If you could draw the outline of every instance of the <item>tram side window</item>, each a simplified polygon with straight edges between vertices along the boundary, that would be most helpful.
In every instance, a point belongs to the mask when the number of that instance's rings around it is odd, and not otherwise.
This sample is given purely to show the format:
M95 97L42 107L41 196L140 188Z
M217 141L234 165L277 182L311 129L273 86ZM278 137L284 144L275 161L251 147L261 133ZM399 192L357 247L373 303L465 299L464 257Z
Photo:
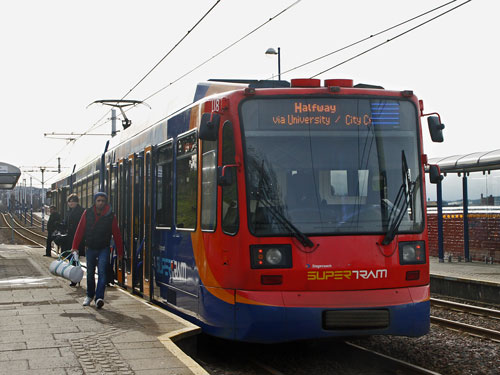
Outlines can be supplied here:
M198 168L197 153L197 136L195 132L178 139L176 146L176 208L176 227L184 229L195 229L196 225L197 209L197 172Z
M84 206L82 207L86 208L90 207L89 206L88 202L89 204L87 197L88 199L88 192L87 188L88 184L88 180L89 179L85 178L82 183L83 192L82 193Z
M216 222L217 176L217 155L216 153L217 141L203 141L202 146L203 150L202 161L202 181L201 186L202 186L201 209L201 226L202 230L215 230Z
M104 180L104 193L105 191L108 195L110 203L111 201L111 194L109 190L108 189L108 179L110 175L110 170L108 166L106 169L105 167Z
M78 197L80 204L81 206L82 204L82 183L80 180L77 184L76 191L76 193Z
M222 228L225 233L230 234L234 234L238 232L239 226L238 199L238 190L235 170L232 166L225 170L232 174L233 180L231 185L222 187ZM235 164L235 153L234 136L232 124L230 122L226 122L223 127L222 142L222 166L226 165ZM228 170L232 168L232 172Z
M118 208L118 169L117 165L113 165L110 171L111 171L111 198L112 206L116 211Z
M99 175L98 173L94 175L93 180L93 192L92 196L98 192L99 192L100 188L99 183Z
M160 147L157 153L156 174L156 227L172 227L172 204L173 200L172 193L172 174L173 152L173 143L171 142L161 147Z

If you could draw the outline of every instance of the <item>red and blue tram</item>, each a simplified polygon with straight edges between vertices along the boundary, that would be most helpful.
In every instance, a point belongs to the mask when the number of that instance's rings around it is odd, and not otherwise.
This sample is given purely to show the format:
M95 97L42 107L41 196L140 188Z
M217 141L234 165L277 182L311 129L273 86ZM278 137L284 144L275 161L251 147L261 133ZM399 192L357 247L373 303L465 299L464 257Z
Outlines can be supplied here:
M124 257L116 260L116 279L120 285L179 314L201 326L206 333L233 340L272 343L303 339L380 334L414 336L425 335L429 329L429 267L426 219L425 170L427 158L423 152L421 124L423 106L411 91L389 91L377 86L353 85L351 80L333 80L300 79L290 81L209 82L198 85L194 104L161 123L135 134L133 127L127 129L95 160L58 181L52 188L53 201L62 207L69 192L77 193L83 206L90 206L93 193L105 189L118 218L125 245ZM437 117L429 117L429 128L434 141L442 141L441 124Z

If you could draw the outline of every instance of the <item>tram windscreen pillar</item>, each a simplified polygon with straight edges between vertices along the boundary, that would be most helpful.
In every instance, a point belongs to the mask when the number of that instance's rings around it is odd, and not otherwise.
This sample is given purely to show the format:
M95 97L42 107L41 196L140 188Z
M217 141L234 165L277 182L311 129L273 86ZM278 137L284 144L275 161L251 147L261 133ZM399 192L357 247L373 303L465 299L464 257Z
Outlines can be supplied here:
M438 254L439 262L442 263L444 262L443 229L443 214L442 203L443 205L442 198L442 183L443 182L439 181L436 186L437 192L437 215L438 237Z
M468 173L464 172L463 179L463 215L464 237L464 257L466 262L470 261L469 254L469 234L468 211L468 191L467 174Z

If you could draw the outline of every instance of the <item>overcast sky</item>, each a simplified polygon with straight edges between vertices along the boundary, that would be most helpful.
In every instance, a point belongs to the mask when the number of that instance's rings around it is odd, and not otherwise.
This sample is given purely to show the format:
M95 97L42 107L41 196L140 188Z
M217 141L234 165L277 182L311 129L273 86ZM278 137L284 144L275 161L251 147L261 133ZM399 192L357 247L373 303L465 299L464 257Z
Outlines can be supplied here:
M108 108L98 105L87 107L93 100L122 98L196 23L218 1L214 0L152 1L107 0L78 2L63 0L17 0L2 3L0 15L0 32L2 36L2 56L0 64L2 134L0 160L27 169L40 166L55 167L60 156L63 167L70 168L102 150L107 138L102 136L88 136L71 143L44 137L44 133L81 133L100 123L93 133L110 132ZM371 83L398 90L411 89L425 104L425 112L439 112L445 124L445 144L431 143L424 121L424 151L431 157L499 149L500 121L494 110L499 105L495 91L500 87L498 41L500 34L498 1L475 0L358 58L323 74L317 78L351 78L356 83ZM285 71L386 29L445 3L446 1L400 1L394 0L364 1L302 0L249 36L199 69L147 100L152 109L142 106L127 112L134 126L141 127L154 123L192 100L196 83L211 78L246 78L265 79L277 74L277 59L264 56L265 49L281 47L281 69ZM136 88L128 94L127 99L143 100L216 54L293 4L295 0L221 0L209 14L162 63ZM282 79L310 77L364 51L464 2L456 0L444 8L348 49L283 75ZM50 184L52 174L45 175Z

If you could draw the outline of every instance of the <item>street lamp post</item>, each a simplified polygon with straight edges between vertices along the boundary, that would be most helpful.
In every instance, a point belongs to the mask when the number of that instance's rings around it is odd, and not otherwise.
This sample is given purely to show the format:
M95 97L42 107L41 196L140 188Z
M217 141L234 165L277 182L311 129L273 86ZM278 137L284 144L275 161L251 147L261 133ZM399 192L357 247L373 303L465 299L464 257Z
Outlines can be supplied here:
M278 59L278 80L281 80L281 75L280 56L280 46L279 48L278 46L277 51L273 48L268 48L265 53L267 55L277 55Z
M42 211L41 209L42 215L42 219L41 217L42 223L42 232L46 231L45 230L45 209L44 204L45 206L44 182L44 175L45 169L44 167L40 167L41 172L42 176L42 188L41 192L42 196L41 195L42 207Z
M32 178L30 175L30 219L31 217L30 222L31 227L33 227L33 189L32 182Z
M27 202L26 197L27 199L26 190L26 179L23 179L23 186L22 184L23 190L23 208L24 222L25 226L27 224L26 217L27 206Z

